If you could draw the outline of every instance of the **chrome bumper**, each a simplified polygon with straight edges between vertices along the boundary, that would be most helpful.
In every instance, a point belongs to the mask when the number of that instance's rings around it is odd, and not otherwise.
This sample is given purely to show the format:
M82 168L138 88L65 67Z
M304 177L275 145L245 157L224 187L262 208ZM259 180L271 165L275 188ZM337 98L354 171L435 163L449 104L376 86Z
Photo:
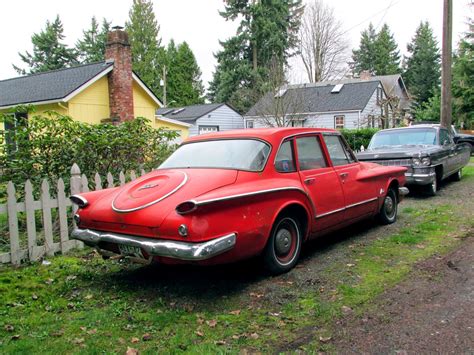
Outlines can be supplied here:
M98 247L99 243L106 242L140 248L150 255L155 256L159 256L191 261L196 261L208 259L232 249L236 243L236 234L232 233L206 242L198 243L194 243L174 241L154 240L154 239L114 233L103 232L87 229L83 229L75 228L72 233L71 238L79 240L92 247Z
M419 185L424 185L431 184L434 180L436 178L436 174L433 170L432 172L426 173L420 174L422 173L405 173L406 180L406 184Z

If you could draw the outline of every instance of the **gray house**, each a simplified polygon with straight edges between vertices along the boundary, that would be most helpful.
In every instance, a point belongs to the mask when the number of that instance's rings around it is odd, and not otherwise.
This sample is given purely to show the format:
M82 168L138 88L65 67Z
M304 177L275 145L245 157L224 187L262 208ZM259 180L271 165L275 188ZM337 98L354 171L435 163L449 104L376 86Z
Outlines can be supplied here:
M244 128L244 121L242 116L237 111L227 104L221 103L223 104L208 104L194 105L182 107L170 108L171 107L157 109L156 114L157 118L165 118L175 120L192 125L189 129L189 136L193 136L206 133L213 132Z
M311 84L295 85L283 87L276 93L267 93L253 106L245 116L245 123L247 128L275 126L287 126L333 128L350 128L379 127L383 125L383 120L391 119L392 109L381 81L376 79L364 80L359 80L349 81L325 82Z

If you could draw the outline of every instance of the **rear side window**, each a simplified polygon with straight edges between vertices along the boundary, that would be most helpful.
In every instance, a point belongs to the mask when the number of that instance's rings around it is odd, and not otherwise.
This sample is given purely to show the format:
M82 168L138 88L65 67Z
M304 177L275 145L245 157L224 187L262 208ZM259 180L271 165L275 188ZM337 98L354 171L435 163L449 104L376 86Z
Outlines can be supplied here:
M291 141L285 141L281 146L277 154L275 161L275 167L278 172L292 172L296 171L293 152L292 143Z
M334 166L346 165L354 161L349 151L347 151L342 141L339 136L333 135L325 135L324 138L330 157Z
M310 137L304 137L296 139L298 155L298 159L300 170L310 170L328 167L324 157L323 153L321 149L320 143L318 138L314 136Z

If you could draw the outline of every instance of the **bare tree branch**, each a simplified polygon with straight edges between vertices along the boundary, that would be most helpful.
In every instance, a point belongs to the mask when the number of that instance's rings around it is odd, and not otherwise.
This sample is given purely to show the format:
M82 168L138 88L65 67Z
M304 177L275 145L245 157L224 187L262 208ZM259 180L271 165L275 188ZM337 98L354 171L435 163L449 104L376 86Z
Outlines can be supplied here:
M312 0L312 2L306 5L300 29L300 47L299 54L307 73L308 79L311 83L333 79L343 74L345 70L345 65L349 57L348 50L349 43L343 33L342 23L335 18L333 9L325 4L322 0Z

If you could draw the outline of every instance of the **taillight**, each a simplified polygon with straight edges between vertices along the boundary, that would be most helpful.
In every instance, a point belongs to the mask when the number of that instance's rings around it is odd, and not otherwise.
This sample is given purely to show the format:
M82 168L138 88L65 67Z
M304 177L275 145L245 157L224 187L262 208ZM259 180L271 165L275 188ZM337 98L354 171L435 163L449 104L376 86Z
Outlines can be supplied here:
M79 195L72 195L70 198L71 202L81 208L84 208L89 204L87 200L83 197Z
M193 201L187 201L180 204L176 207L176 212L180 214L186 214L191 212L197 209L197 204Z

